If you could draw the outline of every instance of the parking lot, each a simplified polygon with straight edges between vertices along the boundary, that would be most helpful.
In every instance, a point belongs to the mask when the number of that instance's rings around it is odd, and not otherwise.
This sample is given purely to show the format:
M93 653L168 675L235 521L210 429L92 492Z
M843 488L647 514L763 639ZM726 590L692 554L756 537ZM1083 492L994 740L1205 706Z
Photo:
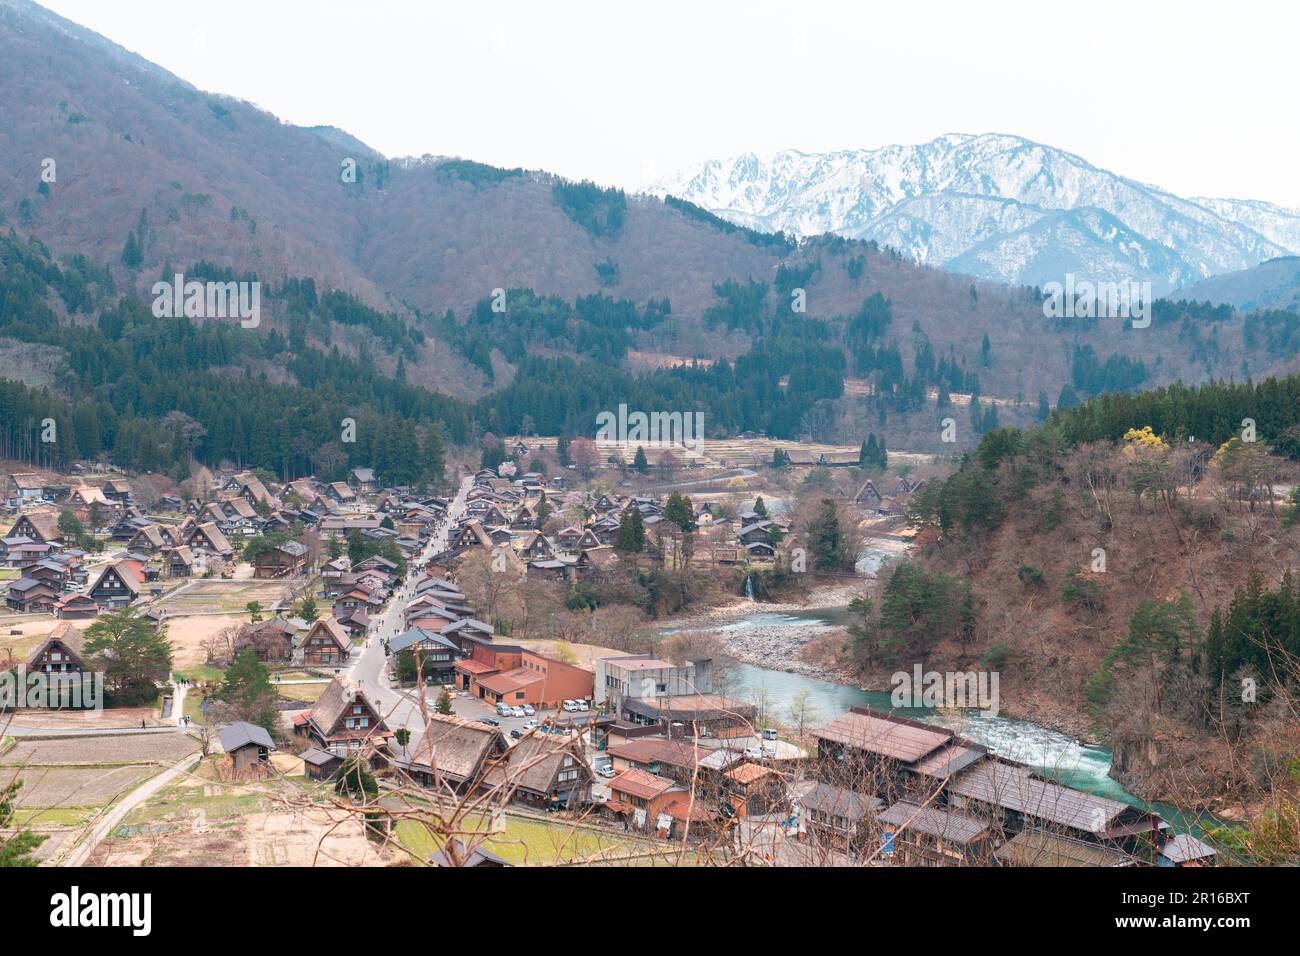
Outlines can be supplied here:
M489 718L498 722L500 728L510 742L515 742L509 735L514 729L524 733L533 721L540 725L550 718L561 724L584 721L592 716L592 711L568 712L551 709L536 709L532 717L507 717L498 715L494 703L464 695L458 690L452 693L454 715L474 720ZM426 688L426 699L431 712L436 704L440 688Z

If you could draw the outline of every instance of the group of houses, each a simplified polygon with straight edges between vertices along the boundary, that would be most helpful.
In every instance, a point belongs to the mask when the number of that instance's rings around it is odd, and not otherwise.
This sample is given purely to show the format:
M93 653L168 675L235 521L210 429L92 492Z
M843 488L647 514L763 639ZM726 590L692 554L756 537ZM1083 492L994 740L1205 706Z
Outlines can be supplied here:
M1059 784L1028 766L999 756L946 728L856 707L811 733L818 747L813 786L799 797L809 836L824 845L851 854L870 852L904 865L1157 866L1202 866L1214 863L1215 851L1189 834L1173 835L1159 814Z
M466 511L450 535L447 551L434 557L434 562L448 568L466 554L481 553L513 557L524 565L526 576L570 582L582 580L608 570L627 558L615 548L622 527L634 510L644 531L646 554L658 556L661 545L657 529L665 528L664 502L655 496L591 492L568 492L535 473L505 478L485 469L474 476ZM714 504L706 503L695 510L695 521L704 542L697 551L720 563L771 562L788 527L762 513L747 509L735 519L716 517ZM556 514L568 515L574 519L557 529Z
M46 480L35 474L14 474L7 477L3 508L15 516L12 528L0 540L0 566L20 572L5 590L6 607L22 613L46 613L68 620L86 619L161 592L167 580L231 574L246 539L261 536L267 541L250 560L254 579L294 579L320 571L329 582L356 583L347 577L369 569L352 569L336 558L322 568L319 542L348 540L355 534L379 548L391 542L403 557L415 557L446 513L446 500L412 493L409 489L380 487L371 469L355 468L346 482L324 482L308 477L272 488L252 471L219 472L205 496L185 501L170 495L150 503L149 514L134 501L129 481L115 478L92 483L89 479ZM68 511L109 547L107 560L87 554L60 526L61 516Z

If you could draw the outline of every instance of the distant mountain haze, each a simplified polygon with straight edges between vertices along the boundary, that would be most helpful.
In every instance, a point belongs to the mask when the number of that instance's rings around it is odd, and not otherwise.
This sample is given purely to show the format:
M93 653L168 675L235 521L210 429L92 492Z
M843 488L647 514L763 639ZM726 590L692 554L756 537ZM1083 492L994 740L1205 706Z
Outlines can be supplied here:
M1213 275L1246 268L1275 257L1300 252L1300 213L1264 202L1220 199L1187 199L1093 166L1080 156L1007 134L949 134L919 145L813 154L791 150L763 156L747 154L690 167L657 183L653 191L681 196L728 220L754 228L808 235L830 232L892 246L921 262L987 279L1040 286L1070 271L1095 281L1128 279L1151 282L1158 295Z

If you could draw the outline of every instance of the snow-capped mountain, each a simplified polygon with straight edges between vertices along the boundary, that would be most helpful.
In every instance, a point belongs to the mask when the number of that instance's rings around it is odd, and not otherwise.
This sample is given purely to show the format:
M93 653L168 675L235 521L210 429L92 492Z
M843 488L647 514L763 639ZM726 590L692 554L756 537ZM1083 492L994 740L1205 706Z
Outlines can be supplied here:
M1079 156L1013 136L949 134L924 144L812 154L789 150L762 157L750 154L705 163L655 183L653 192L675 194L733 222L758 229L809 235L831 232L890 245L922 262L998 281L1040 285L1070 272L1098 280L1150 280L1157 293L1300 250L1300 212L1257 201L1184 198L1093 166Z

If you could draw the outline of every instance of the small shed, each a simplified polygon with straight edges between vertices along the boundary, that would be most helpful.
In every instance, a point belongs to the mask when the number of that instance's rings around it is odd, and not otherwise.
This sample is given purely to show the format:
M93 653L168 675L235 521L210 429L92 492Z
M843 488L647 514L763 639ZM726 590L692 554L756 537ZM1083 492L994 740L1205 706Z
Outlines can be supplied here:
M258 769L269 763L269 754L276 749L269 733L261 726L242 721L225 726L219 730L219 737L223 750L231 759L233 768L237 773L251 769Z
M314 747L310 747L299 754L304 763L305 776L310 780L324 781L332 779L341 765L343 758L328 751Z

